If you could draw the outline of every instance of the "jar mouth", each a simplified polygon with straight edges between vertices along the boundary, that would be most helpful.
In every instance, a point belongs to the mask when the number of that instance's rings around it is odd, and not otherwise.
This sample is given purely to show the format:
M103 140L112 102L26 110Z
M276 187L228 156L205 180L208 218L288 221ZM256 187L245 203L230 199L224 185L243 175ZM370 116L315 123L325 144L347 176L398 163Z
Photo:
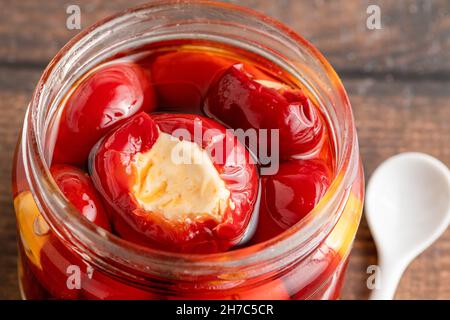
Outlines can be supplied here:
M339 78L331 66L317 49L306 40L279 22L253 10L231 4L200 0L193 1L158 1L123 12L98 22L82 32L65 45L50 63L39 80L26 116L22 144L25 169L29 178L29 183L39 208L59 237L95 265L105 268L112 267L121 270L139 269L143 274L155 276L176 277L207 276L218 272L222 274L231 273L235 274L237 269L246 276L257 275L274 271L273 261L277 261L286 265L308 255L323 239L323 235L328 233L339 218L338 208L343 204L356 172L356 157L354 147L357 143L351 108L347 95ZM303 219L295 225L281 234L265 242L223 253L207 254L182 254L162 251L136 245L106 231L84 219L66 199L54 182L48 167L42 134L48 125L46 118L48 111L44 113L47 103L42 95L56 80L48 82L54 75L55 70L65 65L69 54L83 55L83 50L76 51L77 46L99 38L113 25L121 23L131 16L147 15L158 10L181 7L207 7L218 11L233 12L260 22L272 30L276 30L293 44L302 48L315 59L328 78L337 99L333 101L335 108L339 105L342 109L344 120L335 124L331 124L333 139L338 139L337 133L344 137L336 152L336 175L328 190L317 206Z

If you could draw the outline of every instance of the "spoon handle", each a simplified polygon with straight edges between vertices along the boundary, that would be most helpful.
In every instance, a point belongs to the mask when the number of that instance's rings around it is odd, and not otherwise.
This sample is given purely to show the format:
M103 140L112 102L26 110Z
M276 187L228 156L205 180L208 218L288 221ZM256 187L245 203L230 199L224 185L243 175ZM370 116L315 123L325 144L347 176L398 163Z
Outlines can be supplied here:
M382 261L380 261L380 272L376 276L376 288L372 290L370 300L394 300L395 293L402 275L406 267L407 266L397 262L395 263L385 263Z

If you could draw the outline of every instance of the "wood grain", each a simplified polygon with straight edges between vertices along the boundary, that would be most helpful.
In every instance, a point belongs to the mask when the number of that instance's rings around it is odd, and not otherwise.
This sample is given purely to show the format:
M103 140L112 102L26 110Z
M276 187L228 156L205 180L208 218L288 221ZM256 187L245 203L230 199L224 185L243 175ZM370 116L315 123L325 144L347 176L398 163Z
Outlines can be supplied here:
M327 56L341 73L352 103L356 120L366 177L387 157L403 151L421 151L434 155L450 166L450 4L445 0L427 1L370 1L381 6L384 30L368 31L365 27L366 9L369 1L297 1L244 0L239 3L255 8L278 18L313 41ZM24 111L39 76L48 61L75 32L65 29L65 6L72 1L12 1L0 0L0 113L0 244L0 299L19 299L16 269L16 230L10 190L10 177L13 152L22 121ZM442 238L415 261L407 271L396 294L398 299L450 299L450 229ZM353 250L343 294L343 299L366 299L369 294L366 284L368 266L377 263L376 250L366 223L363 218ZM116 11L144 1L125 1L77 0L82 9L82 24L87 25Z
M256 9L278 19L313 42L328 58L341 73L395 72L408 75L412 72L426 74L435 73L447 77L450 70L450 9L447 0L406 0L396 1L368 0L357 1L335 0L313 0L309 1L287 0L273 1L265 0L235 0L228 2L233 2ZM0 63L19 63L45 65L49 60L77 31L66 30L66 7L70 4L80 5L82 15L81 26L86 27L98 20L126 8L147 2L132 0L76 0L44 1L26 0L16 1L0 0ZM382 30L368 30L366 23L368 16L366 12L369 5L376 5L380 6Z

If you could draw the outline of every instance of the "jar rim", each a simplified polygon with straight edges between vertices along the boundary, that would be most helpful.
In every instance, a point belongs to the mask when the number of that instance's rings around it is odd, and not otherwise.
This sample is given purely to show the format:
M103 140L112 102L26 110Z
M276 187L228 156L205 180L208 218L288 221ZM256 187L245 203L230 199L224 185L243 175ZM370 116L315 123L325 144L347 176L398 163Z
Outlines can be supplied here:
M41 212L49 210L52 214L44 214L58 236L73 243L77 248L88 248L87 242L109 250L88 255L92 263L105 266L102 260L108 251L113 252L113 257L108 257L118 266L136 265L137 260L140 266L154 266L144 272L161 275L168 268L183 274L197 275L201 276L219 270L224 273L238 268L255 274L270 271L259 266L280 259L297 259L309 253L319 240L318 235L323 229L323 224L330 221L329 213L336 204L343 201L337 197L342 197L350 185L353 177L352 167L356 166L355 154L356 135L350 103L342 83L332 67L317 49L305 39L278 21L254 10L232 4L205 0L188 0L182 1L168 0L154 2L125 11L99 21L76 36L65 45L52 60L43 73L33 94L33 98L26 116L22 143L25 166L31 189ZM42 106L40 96L47 80L64 55L81 41L87 39L107 24L115 22L128 15L158 7L173 5L195 5L215 7L220 10L229 10L258 19L282 32L296 43L310 51L333 81L334 89L339 92L340 102L346 112L344 125L347 137L343 142L341 155L334 179L326 193L317 206L302 220L279 235L267 241L227 252L210 254L186 254L167 252L136 245L107 232L84 219L66 199L53 180L46 161L44 150L39 135L38 115ZM339 217L334 217L333 227ZM291 255L295 251L297 255ZM58 225L62 222L64 226Z

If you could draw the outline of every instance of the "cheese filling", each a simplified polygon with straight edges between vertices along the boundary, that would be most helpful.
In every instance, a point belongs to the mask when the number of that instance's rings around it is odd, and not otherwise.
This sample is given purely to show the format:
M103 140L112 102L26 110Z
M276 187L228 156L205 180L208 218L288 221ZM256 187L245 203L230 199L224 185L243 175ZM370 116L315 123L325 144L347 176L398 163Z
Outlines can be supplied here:
M161 132L157 140L148 152L138 154L135 158L134 167L136 174L136 179L132 190L137 201L141 207L147 211L158 214L170 220L183 220L192 217L208 215L220 223L223 219L224 213L230 203L230 193L208 155L199 145L193 142L180 140L169 134Z
M271 88L277 90L290 88L286 85L281 83L268 80L256 80L254 81L266 87Z

